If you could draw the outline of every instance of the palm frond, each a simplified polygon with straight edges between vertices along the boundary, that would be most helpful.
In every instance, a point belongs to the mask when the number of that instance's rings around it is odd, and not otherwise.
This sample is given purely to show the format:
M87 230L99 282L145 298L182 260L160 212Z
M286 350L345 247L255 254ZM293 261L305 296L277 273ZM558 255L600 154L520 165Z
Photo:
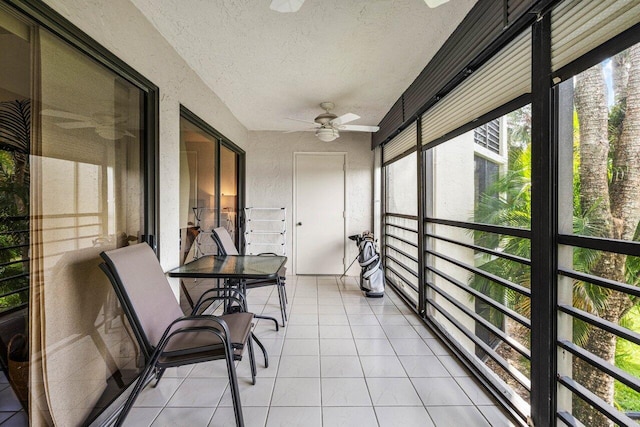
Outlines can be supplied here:
M29 98L23 100L19 100L0 102L0 150L15 152L25 155L29 153L30 143L31 111Z

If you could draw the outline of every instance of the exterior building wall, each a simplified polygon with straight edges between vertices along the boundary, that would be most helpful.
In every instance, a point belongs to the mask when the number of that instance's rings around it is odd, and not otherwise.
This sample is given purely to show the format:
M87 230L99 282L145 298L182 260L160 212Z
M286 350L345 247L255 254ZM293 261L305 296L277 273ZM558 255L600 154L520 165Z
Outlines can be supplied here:
M474 148L473 131L466 133L434 148L433 166L434 200L432 200L434 217L467 222L473 217L474 205ZM446 242L435 240L433 249L437 252L470 265L474 265L474 255L473 250ZM435 282L437 286L445 291L473 311L475 302L466 293L442 278L436 277ZM434 256L434 267L445 272L462 283L467 284L471 273ZM473 235L464 229L452 227L436 226L442 228L437 234L463 243L473 244ZM435 300L442 306L454 314L456 319L462 323L469 331L474 331L474 320L463 314L458 316L459 311L456 307L446 301L442 296L435 294ZM449 327L449 332L473 353L473 343L454 327ZM448 321L440 314L436 312L436 317L441 324L448 325Z

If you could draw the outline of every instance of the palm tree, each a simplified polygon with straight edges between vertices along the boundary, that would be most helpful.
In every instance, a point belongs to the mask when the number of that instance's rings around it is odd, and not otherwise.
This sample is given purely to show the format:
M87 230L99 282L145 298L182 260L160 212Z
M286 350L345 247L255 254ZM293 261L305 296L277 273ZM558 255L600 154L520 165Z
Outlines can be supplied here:
M640 213L637 189L640 185L640 171L637 166L637 161L640 157L640 45L635 45L612 60L614 84L618 93L616 107L609 110L607 103L607 88L602 64L598 64L576 77L574 101L579 123L580 147L580 204L582 211L591 211L600 229L600 237L613 239L630 240L636 239ZM626 255L611 253L600 253L590 269L591 274L616 281L637 284L637 277L630 277L629 261ZM600 288L596 291L601 294L602 304L594 307L594 313L604 320L617 324L635 303L627 294ZM607 375L597 375L589 364L579 360L574 363L574 378L606 401L613 404L614 390L614 379ZM590 328L583 347L593 354L611 363L615 363L616 336L598 328ZM586 424L602 426L613 425L610 420L579 399L574 399L574 411Z

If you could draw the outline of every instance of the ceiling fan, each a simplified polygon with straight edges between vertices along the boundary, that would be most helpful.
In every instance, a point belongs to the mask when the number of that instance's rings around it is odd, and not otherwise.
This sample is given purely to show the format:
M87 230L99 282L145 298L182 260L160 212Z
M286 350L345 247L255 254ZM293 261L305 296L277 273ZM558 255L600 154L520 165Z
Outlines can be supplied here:
M349 113L339 116L329 112L336 106L331 102L324 102L319 105L325 112L317 116L313 122L296 119L289 119L293 120L314 124L314 128L305 130L314 131L316 136L322 141L327 142L333 141L339 137L339 131L374 132L379 130L379 126L351 125L345 124L361 118L357 114Z
M128 120L123 116L117 116L111 113L94 113L89 116L86 116L59 110L45 109L40 114L47 116L71 120L72 121L64 121L56 123L56 126L65 129L76 129L95 128L95 132L102 138L113 141L118 140L125 136L133 137L135 135L119 126Z
M303 4L305 0L272 0L270 7L270 9L278 12L285 13L289 13L296 12L300 9ZM424 0L427 5L431 8L437 7L449 1L450 0Z

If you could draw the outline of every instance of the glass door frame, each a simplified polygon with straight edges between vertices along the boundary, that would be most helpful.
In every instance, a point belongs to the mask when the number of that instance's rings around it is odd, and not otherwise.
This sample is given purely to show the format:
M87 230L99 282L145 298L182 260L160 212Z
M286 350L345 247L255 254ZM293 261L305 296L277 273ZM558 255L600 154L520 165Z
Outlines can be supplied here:
M215 180L216 192L215 206L221 206L220 177L220 161L220 148L224 147L230 150L237 155L236 173L237 191L237 206L239 218L245 206L246 193L245 188L246 164L246 152L241 148L194 113L184 106L180 104L180 117L190 122L201 130L217 140L218 143L215 148L216 156ZM238 221L236 225L238 236L242 236L244 231L244 221ZM221 212L218 208L216 221L219 225L221 221ZM239 249L242 254L243 251L243 239L239 239Z
M140 158L142 176L141 183L143 190L143 213L140 239L149 244L159 257L158 237L159 233L159 174L159 88L153 83L97 42L50 7L38 0L4 0L1 7L20 16L26 23L45 30L52 34L87 58L93 61L139 89L142 95L142 109L140 119L144 133L141 137L141 147ZM117 412L118 407L124 404L127 394L126 389L102 409L91 414L84 424L91 425L106 425Z
M158 243L159 212L158 208L159 192L159 160L158 156L159 148L159 88L153 83L63 17L54 10L42 2L34 0L5 0L6 5L35 24L51 32L85 55L135 86L143 92L143 114L141 119L144 123L145 133L142 138L143 147L141 155L143 166L144 210L144 223L142 239L152 247L158 256L160 251Z

